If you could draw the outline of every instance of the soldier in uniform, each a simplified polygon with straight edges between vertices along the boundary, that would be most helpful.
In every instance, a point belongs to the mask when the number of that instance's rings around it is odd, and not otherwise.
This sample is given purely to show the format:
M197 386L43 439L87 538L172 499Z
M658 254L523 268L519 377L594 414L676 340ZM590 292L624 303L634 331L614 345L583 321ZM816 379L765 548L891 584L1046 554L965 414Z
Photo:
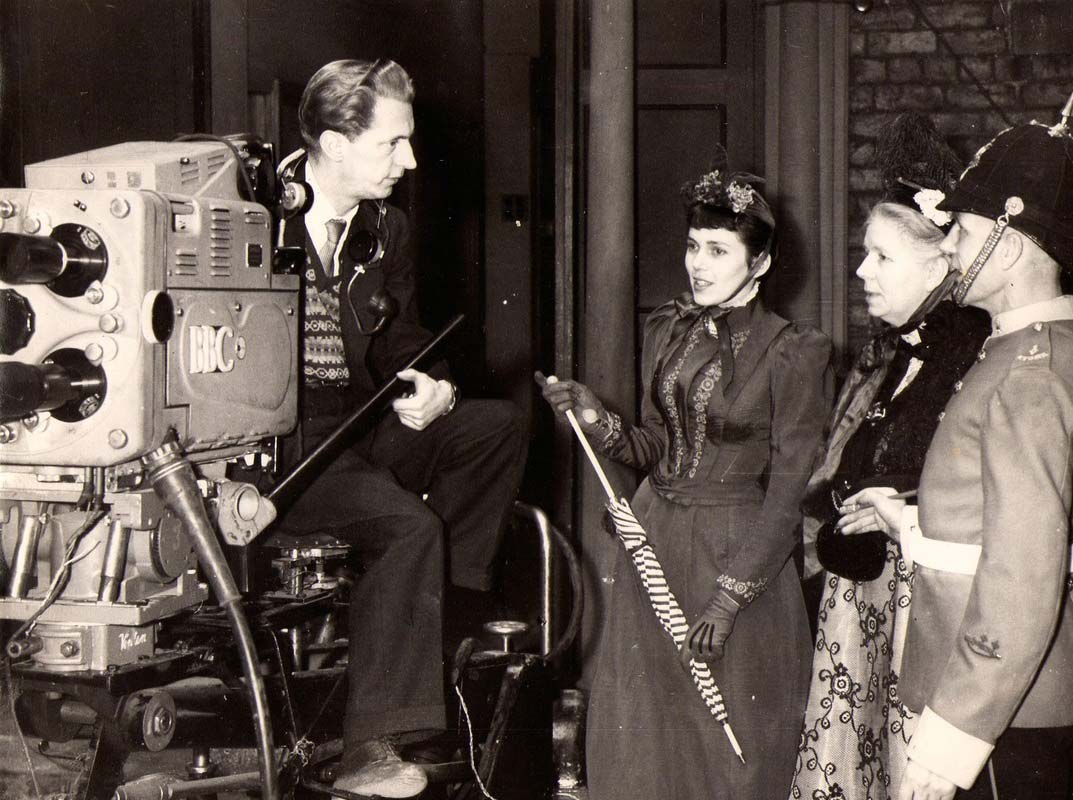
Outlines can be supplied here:
M1073 749L1073 611L1070 607L1070 523L1073 495L1070 445L1073 434L1073 296L1063 295L1059 280L1062 268L1073 271L1073 135L1068 127L1073 97L1053 128L1036 122L1007 129L977 153L954 191L937 207L953 213L954 224L942 247L962 275L954 299L990 312L993 332L947 406L927 454L916 507L867 489L846 501L859 503L858 516L880 515L885 530L899 536L906 559L916 563L912 607L899 690L904 703L919 715L898 800L946 800L950 798L1068 798Z

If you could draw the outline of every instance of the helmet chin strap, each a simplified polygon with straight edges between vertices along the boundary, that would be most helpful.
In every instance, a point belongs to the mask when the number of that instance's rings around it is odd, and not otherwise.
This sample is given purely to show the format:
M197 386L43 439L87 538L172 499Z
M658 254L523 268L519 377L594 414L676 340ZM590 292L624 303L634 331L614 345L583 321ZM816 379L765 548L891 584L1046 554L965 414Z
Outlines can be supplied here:
M973 283L996 247L1004 231L1009 224L1011 215L1018 215L1023 209L1023 203L1018 197L1010 197L1006 202L1004 213L999 216L987 238L974 260L955 288L952 297L955 303L960 306L964 306L966 296Z

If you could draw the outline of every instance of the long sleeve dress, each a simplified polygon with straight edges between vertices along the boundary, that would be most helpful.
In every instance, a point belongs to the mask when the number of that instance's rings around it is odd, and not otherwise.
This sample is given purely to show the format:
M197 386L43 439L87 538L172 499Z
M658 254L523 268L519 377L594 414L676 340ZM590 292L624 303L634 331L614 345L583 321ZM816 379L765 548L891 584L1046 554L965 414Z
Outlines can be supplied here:
M835 534L820 551L820 560L827 569L819 611L810 690L791 798L805 800L884 800L896 797L908 741L906 723L911 716L898 695L898 668L911 599L912 577L898 545L882 537L877 566L862 563L860 542L867 534L845 537ZM879 365L867 349L846 381L836 406L827 448L832 474L820 476L821 466L809 484L805 509L824 510L829 521L836 516L830 494L832 486L845 495L864 485L914 489L918 484L927 449L946 403L973 361L990 328L987 315L977 309L957 308L950 301L939 303L907 337L892 339L893 353ZM879 573L873 580L858 580L862 572ZM842 445L841 454L830 450Z
M745 754L746 765L737 760L719 724L706 707L668 634L662 629L626 551L618 552L607 625L591 694L586 751L590 795L594 800L710 797L732 800L785 796L791 780L807 684L809 660L808 628L793 553L799 516L798 507L826 417L823 379L830 352L829 341L820 332L793 324L764 309L759 299L729 312L698 307L686 295L653 311L646 325L642 361L645 384L641 426L623 428L618 419L602 444L605 454L649 473L631 502L689 623L694 620L715 592L723 587L742 605L722 659L712 662L712 674L724 697L730 721Z

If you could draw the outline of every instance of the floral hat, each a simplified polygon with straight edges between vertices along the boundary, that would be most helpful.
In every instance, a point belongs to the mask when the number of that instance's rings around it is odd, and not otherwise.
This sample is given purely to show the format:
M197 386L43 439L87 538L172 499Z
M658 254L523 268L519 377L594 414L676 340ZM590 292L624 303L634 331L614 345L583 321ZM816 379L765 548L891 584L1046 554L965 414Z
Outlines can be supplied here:
M730 171L727 165L725 149L720 148L711 169L695 180L687 182L681 187L681 197L687 209L699 205L725 209L735 214L745 214L757 216L774 229L775 221L769 205L756 187L764 185L764 179L750 173Z

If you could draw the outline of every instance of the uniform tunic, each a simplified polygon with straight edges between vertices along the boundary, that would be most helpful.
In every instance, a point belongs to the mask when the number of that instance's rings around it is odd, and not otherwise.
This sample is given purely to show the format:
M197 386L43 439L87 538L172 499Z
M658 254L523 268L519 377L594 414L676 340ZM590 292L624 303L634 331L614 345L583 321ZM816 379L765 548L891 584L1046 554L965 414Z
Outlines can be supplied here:
M1073 503L1070 445L1073 427L1073 297L1063 297L996 316L996 335L989 339L946 410L927 455L919 493L920 530L926 538L981 547L976 574L959 574L918 564L901 683L903 701L922 716L909 747L910 758L967 789L983 767L997 738L1008 727L1043 728L1073 725L1073 620L1068 597L1070 515Z
M680 661L678 651L660 625L625 550L618 552L608 621L591 697L586 746L590 792L594 800L707 797L745 800L785 795L791 778L808 674L808 630L797 573L792 560L800 497L819 441L825 411L823 380L830 344L821 333L786 322L754 301L715 322L709 311L690 305L688 296L655 310L646 324L642 367L647 386L640 427L615 428L604 444L606 454L650 472L631 503L690 623L721 586L743 604L721 659L711 666L748 764L741 765Z

